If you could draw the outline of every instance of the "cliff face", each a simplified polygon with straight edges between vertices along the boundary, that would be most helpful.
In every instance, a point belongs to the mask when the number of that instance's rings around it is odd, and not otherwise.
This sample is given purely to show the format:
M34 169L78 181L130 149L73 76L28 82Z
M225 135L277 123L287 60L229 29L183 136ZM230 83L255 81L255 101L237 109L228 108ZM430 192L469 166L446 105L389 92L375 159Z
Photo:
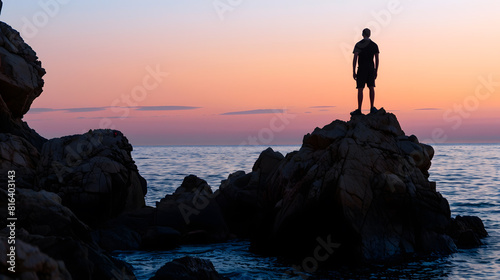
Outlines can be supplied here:
M42 78L46 71L41 67L41 63L32 48L24 42L19 33L8 25L0 21L0 133L9 133L23 138L29 142L40 151L46 139L37 134L34 130L30 129L26 123L22 121L22 118L29 109L33 101L42 93L42 89L44 82Z
M41 63L32 48L24 42L19 33L8 25L0 21L0 55L1 59L0 74L0 95L2 99L2 105L6 105L13 118L21 118L29 109L34 99L42 93L42 89L44 82L42 78L46 71L41 67Z

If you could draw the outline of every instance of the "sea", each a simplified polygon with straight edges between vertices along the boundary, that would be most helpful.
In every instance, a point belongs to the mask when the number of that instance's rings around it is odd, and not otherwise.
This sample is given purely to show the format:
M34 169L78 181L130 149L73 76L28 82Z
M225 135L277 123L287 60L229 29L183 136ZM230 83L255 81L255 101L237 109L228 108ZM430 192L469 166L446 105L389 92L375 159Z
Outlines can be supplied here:
M189 256L209 259L220 274L234 280L317 279L500 279L500 144L434 144L435 153L430 170L430 180L437 182L437 189L449 202L453 218L457 215L475 215L481 218L489 235L482 240L484 244L477 248L460 250L448 256L431 256L425 259L394 265L374 265L369 267L341 268L331 271L300 272L288 264L275 257L261 256L249 251L250 242L246 240L232 240L226 243L203 245L184 245L169 251L114 251L114 256L131 264L138 279L148 279L167 262L180 257ZM132 154L140 173L148 181L147 205L153 206L166 195L174 192L186 175L194 174L207 181L214 191L229 174L240 170L250 172L259 155L267 146L143 146L135 147ZM285 154L299 149L299 146L271 146L274 150Z

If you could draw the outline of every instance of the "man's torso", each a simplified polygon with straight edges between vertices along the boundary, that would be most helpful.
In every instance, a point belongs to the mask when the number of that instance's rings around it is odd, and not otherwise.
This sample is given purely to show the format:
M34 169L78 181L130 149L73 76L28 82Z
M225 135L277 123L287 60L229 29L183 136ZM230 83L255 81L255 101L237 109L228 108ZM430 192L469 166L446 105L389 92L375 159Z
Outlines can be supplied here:
M374 42L369 39L363 39L356 44L353 53L358 53L358 64L360 68L370 67L374 68L374 60L373 62L374 55L379 53L378 45Z

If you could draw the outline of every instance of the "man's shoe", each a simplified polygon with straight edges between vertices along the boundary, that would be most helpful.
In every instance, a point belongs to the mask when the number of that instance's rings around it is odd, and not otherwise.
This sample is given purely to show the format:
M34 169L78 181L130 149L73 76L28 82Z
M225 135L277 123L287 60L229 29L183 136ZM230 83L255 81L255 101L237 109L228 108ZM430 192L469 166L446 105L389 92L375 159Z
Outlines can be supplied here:
M361 110L357 109L349 114L351 114L351 116L358 115L362 115L362 114Z
M376 107L372 107L370 111L370 114L374 114L378 112L378 108L377 110Z

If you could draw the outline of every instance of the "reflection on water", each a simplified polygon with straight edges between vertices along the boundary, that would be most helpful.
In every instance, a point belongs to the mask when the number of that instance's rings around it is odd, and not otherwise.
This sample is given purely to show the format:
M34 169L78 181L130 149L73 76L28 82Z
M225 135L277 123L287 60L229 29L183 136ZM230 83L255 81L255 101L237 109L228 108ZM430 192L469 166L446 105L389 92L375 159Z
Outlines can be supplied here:
M462 279L500 279L500 233L498 229L500 224L500 145L434 145L436 153L430 171L430 181L437 181L437 189L448 199L453 216L460 215L476 215L482 219L490 236L483 239L484 245L478 248L462 250L450 256L427 259L390 267L350 268L343 268L333 272L319 272L310 279ZM267 147L215 146L211 147L137 147L133 153L140 172L148 180L148 189L147 204L154 206L156 201L173 192L187 175L194 174L205 180L215 189L219 186L221 180L226 179L229 173L239 170L250 171L259 153ZM133 264L138 279L148 279L166 262L187 255L210 259L219 272L232 279L304 279L296 275L292 277L293 268L280 262L277 258L263 257L248 252L249 242L240 240L220 244L183 246L175 250L162 252L116 252L117 257ZM279 146L274 149L284 153L298 149L298 146Z

